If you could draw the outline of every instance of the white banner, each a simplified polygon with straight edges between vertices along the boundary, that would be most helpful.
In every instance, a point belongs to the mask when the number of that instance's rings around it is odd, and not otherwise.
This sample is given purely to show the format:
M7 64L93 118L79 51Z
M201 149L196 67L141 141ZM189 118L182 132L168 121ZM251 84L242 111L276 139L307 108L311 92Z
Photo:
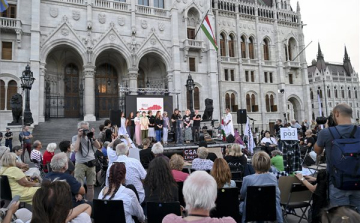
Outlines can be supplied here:
M298 135L297 128L280 128L280 137L282 141L291 140L298 140Z
M254 146L255 148L253 135L251 129L250 122L249 118L247 118L247 122L245 128L244 135L247 136L248 140L248 151L252 154L253 152Z

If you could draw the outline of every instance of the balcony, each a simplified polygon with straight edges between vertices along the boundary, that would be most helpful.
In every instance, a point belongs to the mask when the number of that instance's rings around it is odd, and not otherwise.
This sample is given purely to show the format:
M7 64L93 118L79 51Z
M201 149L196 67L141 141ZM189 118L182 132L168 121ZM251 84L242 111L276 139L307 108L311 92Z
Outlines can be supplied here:
M202 40L186 39L185 39L183 43L184 44L184 48L195 50L200 50L205 49L204 45Z
M22 24L20 19L1 17L0 18L0 29L7 31L16 33L16 36L18 48L21 48L21 42L22 28Z
M288 61L284 62L284 67L290 69L299 69L300 67L300 62L294 61Z
M120 11L130 11L130 4L125 3L116 1L109 1L99 0L95 0L95 2L94 6L96 7L103 8L112 9Z
M136 8L136 12L140 14L151 15L153 15L163 17L169 17L169 11L161 8L152 7L140 5L137 5Z

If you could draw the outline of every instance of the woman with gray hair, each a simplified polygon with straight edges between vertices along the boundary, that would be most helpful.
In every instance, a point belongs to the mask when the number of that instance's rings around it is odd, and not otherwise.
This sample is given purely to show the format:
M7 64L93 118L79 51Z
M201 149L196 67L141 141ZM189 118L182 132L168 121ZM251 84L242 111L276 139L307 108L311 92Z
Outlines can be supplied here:
M197 151L198 158L195 158L192 163L192 169L199 170L211 170L213 166L213 161L206 159L208 155L208 149L204 147L199 147Z
M230 217L225 217L220 219L216 218L210 218L210 210L215 207L215 202L217 195L217 186L216 182L213 177L204 171L196 171L189 176L184 182L183 191L184 199L186 204L186 208L188 212L188 217L183 218L174 214L170 214L165 217L162 222L165 223L184 223L188 222L205 223L235 223L234 219Z
M49 143L47 146L46 150L43 155L43 162L44 172L47 173L48 171L47 164L50 163L55 153L56 147L57 149L57 144L55 143Z
M166 160L165 161L169 162L169 158L163 154L164 150L164 149L161 143L159 142L156 143L152 146L151 151L154 155L156 157L162 157Z
M83 198L85 193L85 189L84 188L72 175L65 173L68 168L68 158L66 153L59 153L53 156L50 164L52 171L45 176L45 178L52 181L56 179L63 180L65 180L69 185L71 190L73 207L75 207L86 202L84 200Z

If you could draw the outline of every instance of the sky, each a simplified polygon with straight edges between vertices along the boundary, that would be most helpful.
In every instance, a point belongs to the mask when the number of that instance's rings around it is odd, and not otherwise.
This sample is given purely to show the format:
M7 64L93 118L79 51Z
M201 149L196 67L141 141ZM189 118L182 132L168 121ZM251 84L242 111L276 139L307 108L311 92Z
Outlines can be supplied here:
M359 14L360 0L299 0L301 12L302 20L305 25L304 27L305 45L306 45L313 41L306 50L306 55L307 63L310 64L312 60L316 58L318 46L319 41L326 62L342 63L344 55L344 46L346 45L347 49L352 65L357 73L359 73L359 53L360 49L359 43L360 39L359 32ZM296 11L297 0L290 0L292 8Z

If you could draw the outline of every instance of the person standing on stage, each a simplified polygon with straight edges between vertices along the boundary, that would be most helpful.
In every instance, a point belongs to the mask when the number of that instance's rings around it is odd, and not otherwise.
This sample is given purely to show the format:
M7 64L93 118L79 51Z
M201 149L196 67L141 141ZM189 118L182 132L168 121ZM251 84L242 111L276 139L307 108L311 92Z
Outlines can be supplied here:
M190 143L191 139L192 141L192 137L191 120L191 114L189 109L187 109L185 115L184 114L183 118L185 133L185 139L186 143Z
M198 114L198 110L195 110L195 113L193 117L193 129L192 127L193 138L194 142L197 142L199 139L200 127L201 115Z
M142 140L141 138L141 134L142 130L141 132L140 116L140 112L136 112L136 117L132 120L134 120L135 130L135 135L136 143L138 146L141 145Z
M159 111L157 111L155 118L155 126L156 138L156 142L161 142L161 135L163 127L163 121L161 116L161 112Z
M134 137L135 126L134 119L134 112L131 112L126 120L125 124L126 128L126 130L131 140L132 139L133 141Z
M167 113L165 110L163 113L163 120L162 118L163 122L163 144L166 145L168 140L168 132L170 128L169 117L168 119Z
M177 139L176 143L179 144L183 144L183 135L182 137L183 131L182 133L183 127L183 119L181 113L182 112L178 110L178 113L176 117L177 118L176 121L176 139Z
M146 138L148 138L149 121L149 120L147 116L145 111L142 112L142 117L140 118L141 130L141 141Z
M152 114L152 111L151 110L149 111L148 112L149 125L148 132L148 137L149 137L152 142L155 137L156 137L155 130L155 118Z
M174 132L174 142L177 142L177 137L176 139L177 135L176 130L177 130L176 126L176 122L179 111L177 108L176 108L173 113L171 117L172 128Z
M232 114L230 113L230 109L228 108L226 108L226 114L224 119L224 123L225 127L224 129L226 136L230 135L230 134L234 136L234 131L232 119Z
M120 126L118 130L118 135L130 134L128 132L127 134L126 126L126 122L125 113L123 112L121 112L120 120L121 122L120 121Z

